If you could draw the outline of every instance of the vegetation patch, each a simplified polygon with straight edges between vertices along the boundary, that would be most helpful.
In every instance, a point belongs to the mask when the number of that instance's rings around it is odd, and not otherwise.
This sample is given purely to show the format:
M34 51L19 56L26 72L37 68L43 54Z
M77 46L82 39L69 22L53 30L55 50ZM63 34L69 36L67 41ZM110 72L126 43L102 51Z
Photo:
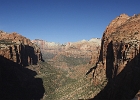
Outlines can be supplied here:
M61 62L65 62L69 65L67 66L74 66L86 64L88 63L90 59L88 58L76 57L70 56L72 57L68 57L64 55L61 55L60 59L58 60Z

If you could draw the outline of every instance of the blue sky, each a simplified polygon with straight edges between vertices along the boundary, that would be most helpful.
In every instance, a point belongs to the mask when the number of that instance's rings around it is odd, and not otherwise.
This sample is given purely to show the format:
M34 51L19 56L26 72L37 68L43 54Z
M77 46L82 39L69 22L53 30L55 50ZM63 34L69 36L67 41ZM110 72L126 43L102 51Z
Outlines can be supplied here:
M140 13L140 0L0 0L0 30L2 30L9 33L14 32L16 32L32 40L35 39L42 39L51 42L63 43L70 42L75 42L84 39L88 40L95 37L100 38L101 38L104 31L107 25L115 18L121 14L124 13L128 14L130 16Z

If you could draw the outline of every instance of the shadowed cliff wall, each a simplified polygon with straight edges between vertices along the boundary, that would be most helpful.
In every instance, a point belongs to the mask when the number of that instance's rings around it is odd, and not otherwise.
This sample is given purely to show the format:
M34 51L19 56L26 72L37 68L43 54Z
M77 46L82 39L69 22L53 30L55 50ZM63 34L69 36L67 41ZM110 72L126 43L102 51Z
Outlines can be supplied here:
M102 40L100 53L98 62L97 63L94 70L94 84L96 85L100 84L107 79L108 82L106 86L103 88L101 90L92 100L129 100L133 99L135 95L136 95L140 88L140 40L140 15L135 15L131 17L125 14L121 14L121 15L114 19L107 27L103 35Z

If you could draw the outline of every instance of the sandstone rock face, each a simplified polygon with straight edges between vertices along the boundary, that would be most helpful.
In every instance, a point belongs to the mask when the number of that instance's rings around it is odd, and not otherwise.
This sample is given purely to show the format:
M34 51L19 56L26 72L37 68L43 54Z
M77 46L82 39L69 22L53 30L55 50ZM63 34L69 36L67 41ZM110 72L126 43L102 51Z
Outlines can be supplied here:
M17 63L25 66L32 64L38 64L36 63L42 59L41 56L41 52L39 47L38 47L34 44L28 39L25 37L24 37L17 33L13 33L9 34L5 32L1 31L0 32L0 55Z
M140 53L140 15L135 15L131 17L125 14L121 14L121 15L112 21L107 27L103 35L102 40L100 54L99 59L97 63L96 68L94 71L94 77L97 83L100 84L103 80L107 79L108 81L107 85L105 87L93 100L105 100L103 99L112 100L130 100L133 98L140 88Z

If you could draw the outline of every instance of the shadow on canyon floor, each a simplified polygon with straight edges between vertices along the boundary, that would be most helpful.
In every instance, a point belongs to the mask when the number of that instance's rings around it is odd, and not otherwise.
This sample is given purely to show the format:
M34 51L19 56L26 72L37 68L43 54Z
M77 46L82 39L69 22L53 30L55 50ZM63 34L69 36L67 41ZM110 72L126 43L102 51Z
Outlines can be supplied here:
M43 96L45 91L43 86L43 82L42 79L33 77L38 74L36 72L26 68L12 61L7 59L2 56L0 56L0 96L1 100L40 100Z

